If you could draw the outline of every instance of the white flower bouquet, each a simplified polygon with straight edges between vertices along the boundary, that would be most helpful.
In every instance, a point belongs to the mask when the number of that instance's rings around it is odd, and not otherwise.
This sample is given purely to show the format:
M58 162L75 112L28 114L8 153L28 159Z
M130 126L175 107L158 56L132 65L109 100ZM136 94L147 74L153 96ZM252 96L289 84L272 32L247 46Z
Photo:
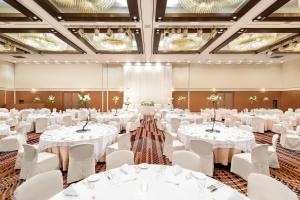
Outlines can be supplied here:
M210 102L219 104L222 100L222 97L218 95L213 94L208 97L207 98L208 101Z
M55 96L51 95L47 97L49 98L48 99L49 103L54 104L55 102Z
M115 105L117 104L120 98L119 96L113 96L113 98L112 99Z
M252 104L256 102L257 102L257 97L255 96L250 96L249 99L250 103Z
M154 106L155 102L154 104L154 101L148 100L144 101L140 104L143 106Z
M85 94L85 95L78 94L78 97L81 104L85 104L90 101L91 101L90 95L89 94Z

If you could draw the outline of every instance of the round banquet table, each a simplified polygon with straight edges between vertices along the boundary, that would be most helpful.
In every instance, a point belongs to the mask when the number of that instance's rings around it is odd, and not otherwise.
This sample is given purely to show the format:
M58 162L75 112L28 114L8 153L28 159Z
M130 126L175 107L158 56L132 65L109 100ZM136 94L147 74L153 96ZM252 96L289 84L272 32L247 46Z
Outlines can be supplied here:
M80 124L80 125L68 127L64 127L57 129L49 131L45 131L40 137L39 148L40 151L45 151L53 153L56 153L59 157L63 171L66 171L68 167L68 151L71 146L80 144L84 144L89 143L94 144L94 148L95 158L97 160L103 159L105 152L106 147L112 143L116 139L117 135L117 131L116 127L110 125L102 124L93 124L87 125L86 129L90 129L91 130L83 133L77 133L76 130L82 129L83 125L84 124Z
M122 130L124 130L126 128L126 124L130 121L130 119L136 115L134 112L128 111L124 111L117 113L117 115L113 114L115 113L107 113L99 114L96 116L97 122L104 123L110 121L112 119L119 119L120 121Z
M228 165L231 161L233 154L239 153L242 151L247 152L251 151L256 144L254 134L241 129L235 127L215 126L215 129L220 131L220 133L212 133L206 132L207 129L211 129L212 125L200 125L193 124L189 125L180 126L178 130L178 135L181 141L184 143L187 150L190 150L190 140L203 140L209 142L213 145L214 153L214 163L220 163L224 165Z
M9 135L10 133L10 126L6 124L0 124L0 139Z
M64 113L64 114L57 113L54 113L50 114L29 114L26 120L26 122L30 123L31 125L31 130L32 132L35 128L35 123L37 118L48 118L48 121L49 125L54 125L61 124L64 116L71 116L71 114Z
M272 127L274 123L279 123L280 121L279 117L278 116L270 115L259 115L243 114L239 114L237 115L236 115L243 123L251 126L253 118L261 118L265 121L264 122L265 131L272 130Z
M170 113L166 114L166 119L169 123L171 119L174 118L180 119L182 121L186 121L195 122L196 120L201 118L201 116L196 114L187 113L181 114Z
M184 169L178 166L154 165L142 164L140 165L126 165L104 172L93 175L77 183L73 184L64 190L52 197L51 200L85 199L100 200L100 199L111 200L164 200L168 199L177 200L182 200L186 199L193 200L247 200L249 199L237 191L212 178L206 176L200 172L196 172ZM209 186L217 186L218 189L211 193Z

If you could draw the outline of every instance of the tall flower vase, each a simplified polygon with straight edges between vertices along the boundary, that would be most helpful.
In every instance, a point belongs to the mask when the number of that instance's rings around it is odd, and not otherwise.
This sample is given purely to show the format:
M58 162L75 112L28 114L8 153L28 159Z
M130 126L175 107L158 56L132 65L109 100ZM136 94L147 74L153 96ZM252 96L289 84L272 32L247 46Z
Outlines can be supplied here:
M90 129L86 129L86 127L88 124L89 123L91 114L89 110L88 111L88 115L85 123L82 128L83 129L76 130L77 133L82 133L90 131ZM81 103L85 106L83 107L87 109L87 102L86 102Z
M213 110L214 114L213 119L213 124L211 129L207 129L206 132L213 133L221 133L219 132L221 131L217 130L214 129L216 120L216 104L217 103L213 102Z

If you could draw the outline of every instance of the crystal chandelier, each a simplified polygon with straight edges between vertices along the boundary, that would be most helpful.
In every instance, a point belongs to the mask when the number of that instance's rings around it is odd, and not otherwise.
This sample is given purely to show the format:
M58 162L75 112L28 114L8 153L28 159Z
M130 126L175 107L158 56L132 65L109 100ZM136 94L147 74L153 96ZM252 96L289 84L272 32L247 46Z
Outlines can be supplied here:
M116 0L52 0L52 2L56 4L56 5L64 8L75 9L80 9L81 11L90 12L96 12L100 10L106 10L110 8L114 5L115 1Z
M216 13L222 11L224 8L229 7L236 7L241 4L244 0L179 0L179 4L184 8L194 13Z

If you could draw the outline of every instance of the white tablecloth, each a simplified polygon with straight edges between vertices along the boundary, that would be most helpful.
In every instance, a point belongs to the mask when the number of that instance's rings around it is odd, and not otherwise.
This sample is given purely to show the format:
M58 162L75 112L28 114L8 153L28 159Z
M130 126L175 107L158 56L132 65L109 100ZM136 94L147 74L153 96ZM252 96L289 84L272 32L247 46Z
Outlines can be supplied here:
M124 129L126 128L126 124L130 121L130 119L136 115L134 112L127 111L121 111L123 112L118 112L116 116L115 113L107 113L97 114L96 118L98 122L103 123L110 121L112 119L120 119L120 124L121 122L122 129Z
M181 114L168 113L166 116L166 120L169 122L172 118L176 118L181 120L182 121L186 121L195 122L196 120L201 118L201 116L196 114L187 113Z
M120 168L117 168L110 171L97 174L80 182L76 183L53 197L51 200L88 199L119 200L171 200L223 200L247 200L248 198L229 187L222 184L215 192L211 192L206 188L209 186L214 185L220 182L205 175L199 172L194 172L177 167L156 165L151 165L146 169L142 169L137 166L131 166L125 165ZM69 197L68 194L77 194L77 196ZM109 173L111 177L110 181L107 177Z
M243 123L251 126L253 118L260 118L264 120L265 126L265 131L269 130L273 130L272 129L273 124L281 122L278 116L274 115L259 115L243 114L237 114L239 115L234 115L239 118Z
M99 125L95 124L91 124L86 127L87 129L91 129L90 131L82 133L77 133L75 130L82 129L83 125L78 126L66 127L62 127L62 128L44 132L40 137L39 147L40 151L42 151L48 148L55 147L68 147L79 144L90 143L94 144L94 148L96 159L104 155L106 147L111 144L114 139L116 138L117 134L117 129L112 126L103 124Z
M9 113L4 112L0 112L0 120L5 120L9 118Z
M10 134L10 126L6 124L0 124L0 136L6 136Z
M215 129L221 131L220 133L212 133L206 132L207 129L211 129L213 125L198 125L193 124L189 125L179 126L178 133L180 139L185 145L187 149L190 149L190 141L199 139L207 141L213 144L213 149L220 148L232 148L239 149L245 151L251 151L255 144L255 138L253 133L245 131L235 127L215 126Z

